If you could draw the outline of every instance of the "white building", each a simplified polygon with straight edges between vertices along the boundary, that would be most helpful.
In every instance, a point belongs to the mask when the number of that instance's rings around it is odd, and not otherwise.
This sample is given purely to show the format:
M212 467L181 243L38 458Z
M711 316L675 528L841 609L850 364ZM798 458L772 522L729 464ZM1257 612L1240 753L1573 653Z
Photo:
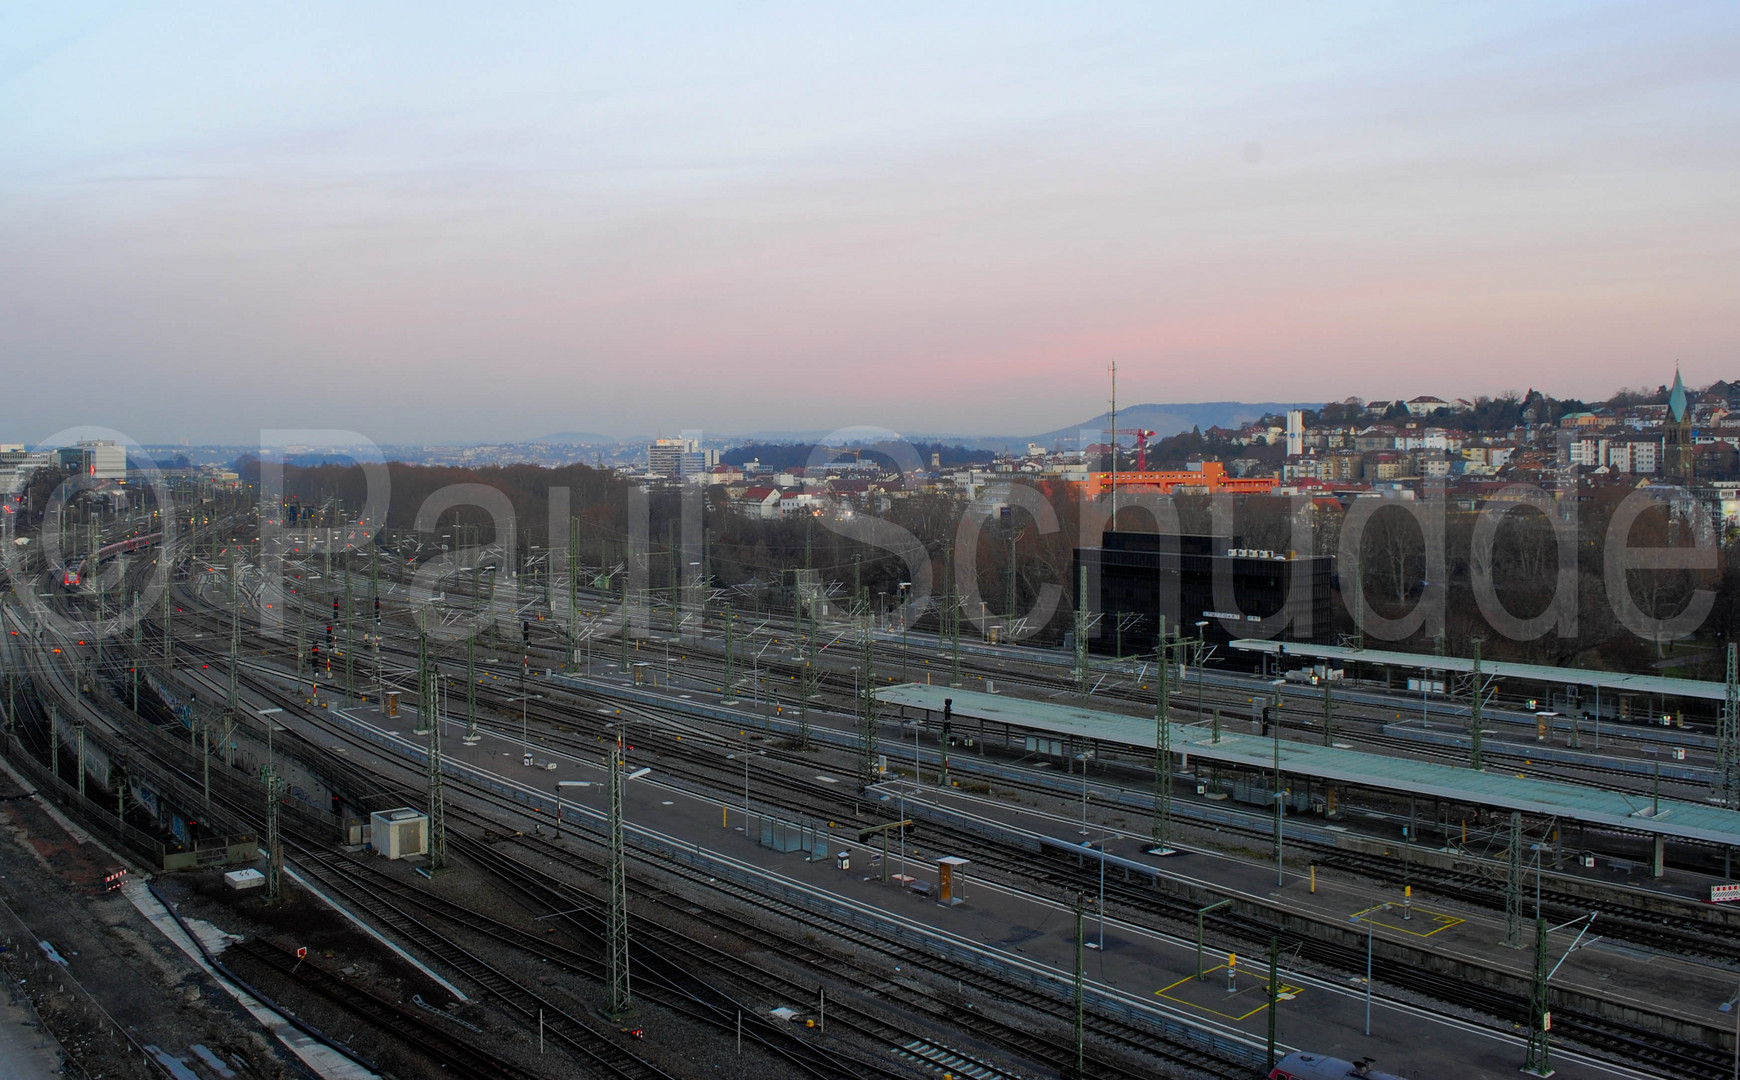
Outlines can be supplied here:
M1431 395L1422 395L1407 401L1404 405L1411 416L1428 416L1440 409L1446 409L1451 407L1449 402Z
M1607 463L1610 438L1604 435L1584 435L1570 439L1568 447L1568 464L1592 468L1598 467Z
M85 473L96 479L126 479L127 457L125 448L110 440L80 441L79 447L84 453Z
M1609 444L1607 464L1615 471L1636 474L1654 474L1660 471L1663 459L1661 442L1656 439L1621 439Z
M660 438L649 444L647 450L648 472L657 476L676 478L703 476L718 464L719 451L715 449L702 449L698 440L689 438Z
M0 448L0 494L21 491L33 473L53 464L53 451L27 451L22 444L2 444Z

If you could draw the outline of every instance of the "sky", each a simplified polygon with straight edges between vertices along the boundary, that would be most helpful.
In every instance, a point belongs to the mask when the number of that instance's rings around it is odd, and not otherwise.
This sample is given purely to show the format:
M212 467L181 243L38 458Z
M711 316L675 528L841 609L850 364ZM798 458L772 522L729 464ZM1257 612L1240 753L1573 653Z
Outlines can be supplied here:
M1058 4L83 4L73 1L0 8L0 441L36 441L75 424L107 425L141 442L254 442L261 429L346 429L380 442L512 441L563 430L632 435L882 426L909 433L1030 433L1102 413L1115 361L1120 403L1486 395L1529 388L1594 399L1624 388L1740 375L1740 4Z

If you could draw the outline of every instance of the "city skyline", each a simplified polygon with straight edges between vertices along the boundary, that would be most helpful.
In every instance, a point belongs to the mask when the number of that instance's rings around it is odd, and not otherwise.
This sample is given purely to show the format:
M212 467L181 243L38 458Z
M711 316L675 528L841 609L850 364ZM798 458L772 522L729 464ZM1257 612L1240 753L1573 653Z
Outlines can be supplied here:
M517 440L557 431L822 430L853 424L961 434L1038 432L1105 409L1107 364L1120 364L1120 398L1131 403L1499 393L1536 386L1558 396L1601 397L1681 366L1693 385L1725 378L1734 351L1736 98L1732 67L1740 16L1725 6L1497 6L1385 13L1342 7L1335 18L1262 5L1236 16L1181 8L843 13L769 7L650 15L544 10L506 24L461 10L303 8L290 15L88 8L10 14L1 61L0 347L28 384L0 402L0 423L23 438L96 422L150 441L249 442L261 428L350 428L383 442Z

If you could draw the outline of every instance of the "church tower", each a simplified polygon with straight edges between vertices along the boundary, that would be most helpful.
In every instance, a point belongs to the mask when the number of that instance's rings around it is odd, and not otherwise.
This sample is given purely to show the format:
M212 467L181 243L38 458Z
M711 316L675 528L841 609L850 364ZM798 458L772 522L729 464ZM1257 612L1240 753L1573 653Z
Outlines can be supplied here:
M1668 401L1671 423L1667 430L1667 470L1670 478L1683 485L1690 485L1694 479L1694 441L1692 432L1690 402L1679 371L1676 367L1676 376Z

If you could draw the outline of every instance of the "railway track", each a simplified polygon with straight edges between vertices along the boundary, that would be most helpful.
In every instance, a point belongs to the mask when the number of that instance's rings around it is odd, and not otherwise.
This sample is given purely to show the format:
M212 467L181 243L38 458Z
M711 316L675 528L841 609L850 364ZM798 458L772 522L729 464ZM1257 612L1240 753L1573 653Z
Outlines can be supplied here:
M1597 1024L1584 1030L1577 1038L1592 1045L1605 1046L1614 1054L1622 1054L1633 1060L1642 1061L1653 1058L1653 1067L1673 1070L1672 1075L1698 1076L1723 1074L1710 1071L1711 1063L1681 1046L1663 1046L1658 1039L1640 1037L1637 1032L1615 1031L1611 1025ZM1574 1018L1560 1012L1555 1015L1561 1029L1576 1022ZM815 792L802 793L794 791L794 797L803 798L807 797L811 806L816 804ZM1480 997L1487 1002L1486 1008L1491 1009L1491 993L1482 992ZM214 617L213 624L221 627L222 617ZM1011 862L1010 870L1019 870L1019 864ZM698 770L696 780L706 780ZM729 791L729 786L721 783L720 788ZM1586 901L1581 903L1585 909L1588 905ZM1143 894L1151 901L1151 894ZM1008 677L999 673L999 679ZM1355 957L1356 966L1361 958ZM218 659L208 652L208 657ZM1421 980L1419 985L1425 985L1425 980ZM1396 981L1386 977L1386 981Z

